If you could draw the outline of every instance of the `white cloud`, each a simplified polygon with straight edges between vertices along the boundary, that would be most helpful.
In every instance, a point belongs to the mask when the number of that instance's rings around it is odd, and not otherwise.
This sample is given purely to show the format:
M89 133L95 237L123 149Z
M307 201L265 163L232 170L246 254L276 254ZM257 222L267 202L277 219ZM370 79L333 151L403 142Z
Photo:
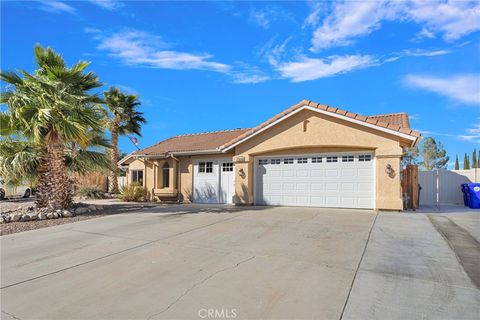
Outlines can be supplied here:
M279 63L276 68L283 78L288 78L295 82L299 82L334 76L335 75L344 73L367 67L375 64L375 60L370 55L348 55L346 56L333 56L326 59L303 57L297 61L293 62Z
M119 59L123 62L130 65L138 65L155 68L174 69L192 69L207 70L226 73L230 70L230 66L222 63L211 61L212 55L205 53L192 53L169 50L166 50L170 46L159 37L145 32L134 30L132 31L121 32L102 37L96 36L96 38L100 40L99 49L109 52L110 55Z
M447 77L439 77L428 75L409 74L405 77L405 81L408 85L436 93L460 102L470 104L480 104L480 75L467 74L463 75L458 75Z
M277 6L268 6L261 9L256 8L252 8L250 12L250 20L255 24L265 29L269 28L272 22L277 21L295 21L295 20L292 14L285 10L281 7Z
M449 54L453 51L449 50L443 49L434 50L414 49L406 49L408 50L403 50L400 55L404 56L421 57L431 57L444 55Z
M302 28L311 27L317 27L319 23L320 19L320 15L325 8L325 4L322 2L308 2L309 8L310 6L310 11L309 15L305 19Z
M124 6L124 4L118 1L112 0L89 0L91 3L96 5L102 8L110 11L114 11L119 9Z
M41 9L45 11L56 13L63 13L76 14L76 9L73 7L63 2L59 1L39 1L41 4Z
M271 79L269 76L262 74L252 74L240 72L236 73L233 77L233 81L234 83L243 84L254 84L263 82L267 81Z
M250 17L253 22L259 26L265 29L268 29L270 22L268 18L267 17L267 13L263 11L252 10L250 13Z
M413 22L423 26L417 37L433 38L438 33L443 34L443 38L447 41L454 41L470 33L480 30L480 2L474 1L446 1L442 0L430 1L405 1L385 0L383 1L338 1L334 4L332 12L325 18L323 22L314 32L312 40L312 50L316 51L326 48L348 45L357 37L365 36L379 29L383 21Z

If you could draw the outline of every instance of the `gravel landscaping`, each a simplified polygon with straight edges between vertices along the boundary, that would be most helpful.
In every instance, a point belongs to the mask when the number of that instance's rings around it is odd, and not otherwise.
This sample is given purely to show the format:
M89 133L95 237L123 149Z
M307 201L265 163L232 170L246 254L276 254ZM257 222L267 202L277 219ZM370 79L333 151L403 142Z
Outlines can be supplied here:
M29 199L20 199L13 201L4 201L0 202L0 236L31 230L69 223L96 218L109 215L134 212L138 213L147 207L155 207L159 204L139 203L132 202L130 203L121 202L115 199L101 203L89 203L77 202L68 210L62 210L53 212L43 209L38 211L34 207L34 198ZM76 199L80 201L83 199Z

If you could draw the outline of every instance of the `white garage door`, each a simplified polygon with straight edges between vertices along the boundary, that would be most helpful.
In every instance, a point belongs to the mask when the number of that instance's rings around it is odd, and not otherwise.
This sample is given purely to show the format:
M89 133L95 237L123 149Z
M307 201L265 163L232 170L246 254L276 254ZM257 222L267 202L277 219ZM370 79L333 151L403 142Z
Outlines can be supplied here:
M318 206L320 207L359 208L374 209L375 195L374 157L372 153L331 153L327 154L305 155L291 155L268 157L255 157L255 203L262 205Z

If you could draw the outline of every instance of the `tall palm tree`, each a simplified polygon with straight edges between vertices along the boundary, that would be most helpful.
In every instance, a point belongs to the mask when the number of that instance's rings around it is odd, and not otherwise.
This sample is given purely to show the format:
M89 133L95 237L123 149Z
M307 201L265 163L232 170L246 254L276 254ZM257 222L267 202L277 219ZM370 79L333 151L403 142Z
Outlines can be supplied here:
M19 135L32 142L40 151L40 157L38 161L38 185L36 203L37 207L48 207L52 209L61 209L66 208L71 204L72 196L65 165L65 143L74 142L83 147L87 146L89 142L89 132L103 132L102 112L100 104L104 101L97 96L89 93L89 91L102 85L94 73L85 71L89 63L84 61L80 61L71 67L67 66L63 58L50 48L46 48L36 45L34 51L37 66L37 70L32 74L22 71L18 74L13 72L0 72L1 79L8 84L6 91L2 93L0 103L7 105L7 112L0 112L0 132L3 136L14 135Z
M111 87L108 91L104 93L107 107L109 111L106 118L111 134L111 155L112 169L110 173L109 186L109 192L118 194L119 190L117 178L118 174L118 166L117 164L119 160L118 141L119 136L123 135L134 134L141 136L141 125L147 122L142 113L137 111L137 107L141 104L137 95L128 95L123 93L117 88Z

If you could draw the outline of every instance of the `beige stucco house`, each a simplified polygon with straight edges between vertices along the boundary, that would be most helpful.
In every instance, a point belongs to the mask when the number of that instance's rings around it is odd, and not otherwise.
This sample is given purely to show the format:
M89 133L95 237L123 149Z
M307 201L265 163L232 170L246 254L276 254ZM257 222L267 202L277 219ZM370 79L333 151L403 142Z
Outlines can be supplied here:
M144 149L132 153L118 163L127 167L127 183L137 181L148 189L154 199L206 203L307 206L399 210L403 209L400 179L400 169L403 149L417 144L421 134L410 129L407 113L365 116L310 101L304 100L252 129L241 129L175 136Z

